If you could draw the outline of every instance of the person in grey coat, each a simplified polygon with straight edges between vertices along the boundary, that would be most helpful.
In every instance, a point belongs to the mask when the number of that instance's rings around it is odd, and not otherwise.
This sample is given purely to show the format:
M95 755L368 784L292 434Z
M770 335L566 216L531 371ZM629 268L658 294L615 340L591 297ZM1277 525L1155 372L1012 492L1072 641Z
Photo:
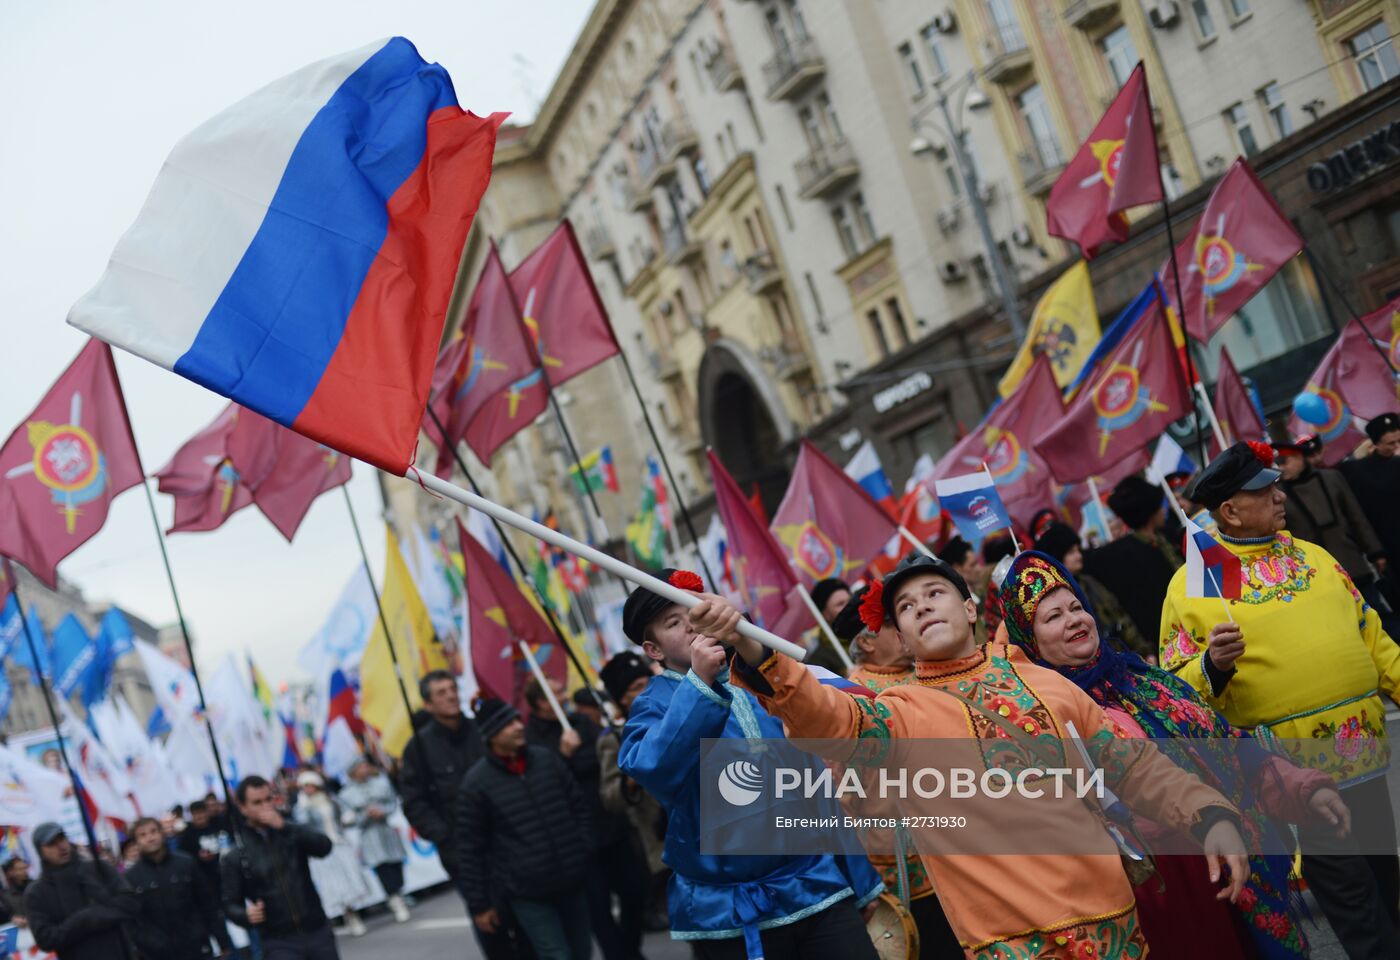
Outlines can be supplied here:
M388 905L396 921L402 924L410 919L410 912L401 894L404 884L403 864L406 858L406 851L397 831L387 821L398 806L398 796L389 778L366 758L359 758L349 770L349 781L340 792L339 801L344 813L344 824L359 828L359 853L361 861L375 872L388 898Z

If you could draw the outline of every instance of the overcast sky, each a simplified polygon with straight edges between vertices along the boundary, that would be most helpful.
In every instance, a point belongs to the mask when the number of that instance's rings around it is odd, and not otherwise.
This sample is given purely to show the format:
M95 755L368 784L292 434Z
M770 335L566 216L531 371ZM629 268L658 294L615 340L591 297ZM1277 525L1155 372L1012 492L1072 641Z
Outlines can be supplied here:
M411 39L424 57L449 69L461 104L479 114L509 110L517 123L530 120L562 64L592 5L591 0L341 0L253 1L219 4L143 0L134 3L78 2L0 4L0 130L0 207L5 213L0 250L0 438L9 433L81 348L84 336L64 324L68 309L98 278L117 239L133 220L168 150L179 137L240 97L310 62L398 33ZM319 499L290 546L252 507L212 533L176 534L167 543L201 669L211 672L227 652L249 652L274 682L298 676L295 655L316 629L359 560L342 496L338 491ZM144 496L135 488L117 499L105 528L59 567L95 601L114 601L157 625L173 621L174 610ZM117 363L145 470L151 474L225 405L222 397L118 350ZM384 535L378 487L371 469L357 463L350 488L377 575L382 568ZM171 498L156 495L163 527L170 523Z

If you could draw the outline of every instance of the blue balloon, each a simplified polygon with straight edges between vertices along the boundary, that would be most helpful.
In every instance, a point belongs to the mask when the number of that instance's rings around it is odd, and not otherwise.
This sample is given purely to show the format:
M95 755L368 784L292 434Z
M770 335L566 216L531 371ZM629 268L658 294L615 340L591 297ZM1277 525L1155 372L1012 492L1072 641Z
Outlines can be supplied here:
M1297 395L1293 404L1294 411L1300 420L1315 426L1320 426L1325 424L1330 420L1331 414L1327 404L1318 394L1308 391Z

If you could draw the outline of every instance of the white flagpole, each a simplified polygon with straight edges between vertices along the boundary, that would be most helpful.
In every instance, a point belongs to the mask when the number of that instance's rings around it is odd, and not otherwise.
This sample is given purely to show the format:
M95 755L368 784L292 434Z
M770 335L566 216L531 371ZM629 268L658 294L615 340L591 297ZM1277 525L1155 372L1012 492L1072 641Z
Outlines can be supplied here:
M1007 517L1008 521L1008 525L1007 529L1017 553L1022 552L1022 548L1014 530L1014 526L1008 513ZM995 489L996 485L995 480L991 474L989 469L984 460L982 466L983 471L987 478L988 485Z
M898 528L898 532L901 537L914 546L914 548L927 557L936 559L932 551L910 531L905 526L901 525Z
M523 640L517 640L518 645L524 656L535 679L547 699L556 718L565 729L572 731L572 726L558 701L548 680L545 676L528 643Z
M1206 392L1204 385L1199 380L1195 383L1194 388L1206 412L1215 439L1221 451L1225 450L1228 446L1220 423Z
M854 664L836 636L830 625L825 619L805 586L799 581L798 588L801 596L805 604L813 615L821 631L832 646L845 667L849 671L854 669Z
M1103 506L1096 482L1091 475L1086 480L1099 524L1102 530L1106 534L1110 533L1108 522L1103 512Z
M1153 480L1160 486L1183 528L1189 535L1190 525L1189 519L1180 505L1165 479L1155 469L1148 467L1149 478ZM1206 572L1221 601L1229 622L1235 622L1228 602L1224 596L1219 583L1211 567L1206 567Z
M699 605L700 599L694 594L676 587L598 550L430 474L423 474L415 467L410 467L404 476L429 491L475 509L533 537L588 561L634 584L645 588L688 609ZM800 661L805 658L805 650L799 645L775 635L746 620L740 620L738 633Z

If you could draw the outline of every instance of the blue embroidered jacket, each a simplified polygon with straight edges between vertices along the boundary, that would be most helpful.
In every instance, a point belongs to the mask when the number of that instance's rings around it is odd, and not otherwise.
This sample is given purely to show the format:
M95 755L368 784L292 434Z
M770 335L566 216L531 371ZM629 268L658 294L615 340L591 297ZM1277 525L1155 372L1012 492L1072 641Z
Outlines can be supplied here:
M673 939L718 939L742 936L755 943L756 931L791 923L811 915L849 896L862 907L884 890L879 876L864 856L703 855L699 852L700 740L708 738L784 738L782 723L765 712L751 693L728 684L726 674L713 686L706 686L692 671L684 675L668 670L654 679L632 705L619 752L619 768L659 801L669 814L663 859L674 872L669 891L669 909Z

